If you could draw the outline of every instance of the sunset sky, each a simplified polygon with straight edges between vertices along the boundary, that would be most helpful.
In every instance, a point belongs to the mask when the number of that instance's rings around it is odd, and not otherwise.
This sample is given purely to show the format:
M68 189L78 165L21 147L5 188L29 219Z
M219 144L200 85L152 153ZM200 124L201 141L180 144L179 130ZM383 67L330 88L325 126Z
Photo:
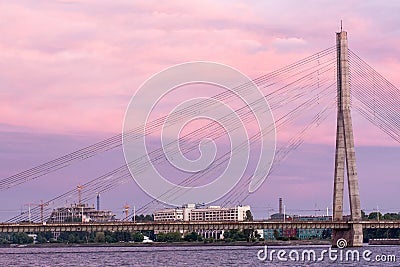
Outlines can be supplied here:
M124 114L131 97L142 83L152 75L172 65L197 60L218 62L234 67L252 79L335 45L335 32L340 31L340 19L349 35L349 47L396 86L400 88L400 1L385 1L257 1L205 0L201 1L69 0L0 1L0 175L1 179L121 132ZM283 197L287 207L295 213L299 210L326 209L332 201L335 120L333 116L325 129L333 129L328 139L325 131L320 131L306 140L306 144L290 156L276 175L267 179L259 190L248 198L248 204L252 205L258 218L265 218L268 206L276 209L278 197ZM362 208L370 212L378 206L383 211L400 211L399 177L400 145L356 114L354 123ZM117 150L71 167L51 174L32 182L0 193L0 221L26 210L25 204L47 200L124 163L122 151ZM133 182L123 187L107 193L102 198L102 208L111 209L121 218L124 203L140 206L151 200Z

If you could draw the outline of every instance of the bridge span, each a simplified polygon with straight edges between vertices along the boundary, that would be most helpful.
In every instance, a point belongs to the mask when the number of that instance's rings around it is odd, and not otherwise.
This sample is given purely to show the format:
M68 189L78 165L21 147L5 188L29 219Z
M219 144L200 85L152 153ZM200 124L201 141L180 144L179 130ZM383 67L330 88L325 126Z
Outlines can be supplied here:
M202 230L225 230L238 229L242 230L247 229L333 229L348 230L355 224L360 225L365 229L387 229L400 228L400 221L360 221L356 222L350 221L294 221L280 222L262 221L240 222L231 222L227 221L221 222L210 221L194 222L141 222L137 223L131 222L115 222L93 223L59 223L55 224L51 223L16 223L8 224L6 223L0 224L0 233L30 232L67 232L78 231L91 232L114 231L147 231L151 230L162 231L183 231L188 232Z

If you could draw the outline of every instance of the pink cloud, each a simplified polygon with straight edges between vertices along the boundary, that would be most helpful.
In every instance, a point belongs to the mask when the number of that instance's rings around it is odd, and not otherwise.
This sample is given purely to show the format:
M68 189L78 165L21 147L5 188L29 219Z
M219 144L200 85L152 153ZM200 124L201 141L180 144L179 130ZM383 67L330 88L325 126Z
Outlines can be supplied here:
M365 16L376 6L359 1L351 3L362 10L344 8L331 3L303 5L288 1L252 5L234 2L227 3L208 1L189 5L184 1L162 3L151 1L134 2L62 1L44 1L39 5L33 6L23 2L12 2L4 4L0 12L3 27L0 36L0 64L2 87L0 98L2 112L1 119L4 123L23 125L46 131L105 131L104 124L108 131L120 132L123 115L130 96L146 78L168 66L186 61L199 60L217 61L237 68L251 77L256 77L295 61L334 44L334 31L338 30L339 19L344 18L345 28L350 31L350 45L368 56L377 46L370 42L362 41L373 37L369 33L371 28L378 30L386 26L389 20L374 20ZM398 44L399 36L382 33L389 48L383 59L372 58L374 63L391 79L400 65L390 53ZM382 5L381 10L391 9ZM390 68L383 67L390 61Z

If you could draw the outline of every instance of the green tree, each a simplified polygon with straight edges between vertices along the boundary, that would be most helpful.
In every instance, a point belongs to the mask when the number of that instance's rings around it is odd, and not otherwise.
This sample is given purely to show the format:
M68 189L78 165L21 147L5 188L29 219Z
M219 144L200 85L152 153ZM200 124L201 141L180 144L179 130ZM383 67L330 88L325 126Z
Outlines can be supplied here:
M26 244L33 243L33 238L28 236L28 234L26 233L15 233L12 238L12 242L16 244Z
M36 242L39 243L46 243L47 241L47 239L43 236L41 235L37 235Z
M150 214L152 215L147 214L147 215L140 214L142 215L137 215L134 217L136 222L149 222L154 221L154 215ZM134 220L133 217L132 220Z
M104 243L105 241L105 233L103 232L96 232L96 233L95 237L94 242L99 243Z
M105 242L108 243L114 243L116 242L115 238L114 238L112 233L107 231L106 233L105 231Z
M53 234L50 232L40 232L35 234L37 234L36 242L37 241L39 243L46 243L50 241L53 237Z
M198 241L202 241L202 239L201 235L200 235L193 231L194 232L189 233L184 236L184 240L190 242Z
M246 236L243 231L237 229L233 229L224 232L224 239L227 241L246 241Z
M379 219L377 218L382 219L383 216L382 215L379 211L379 213L377 212L373 212L369 214L368 219L371 220L376 220Z
M59 242L72 243L88 243L90 238L91 241L94 241L94 233L84 232L76 231L78 232L62 232L58 238Z
M250 210L247 210L246 212L246 216L245 221L253 221L253 219L254 221L253 216Z
M157 234L157 241L162 242L178 242L182 240L182 238L181 233L177 232L171 232L167 233L161 233Z
M383 215L382 219L385 220L399 220L400 218L399 214L395 213L387 213Z
M122 242L120 241L127 242L131 240L131 236L130 232L125 231L123 232L115 232L113 233L115 241L118 242Z
M246 237L246 239L249 243L249 241L255 241L255 233L254 229L247 229L243 230L243 232ZM253 216L250 210L247 210L246 212L246 216L245 221L254 221Z
M159 242L166 242L166 234L162 232L158 233L156 236L156 240Z
M368 217L364 211L362 209L361 212L361 217L363 220L368 219Z
M144 239L144 235L142 233L138 232L134 232L132 233L131 234L131 240L135 242L142 242Z
M322 231L321 238L323 239L327 239L331 238L332 233L332 229L325 229Z
M72 234L69 234L68 239L68 243L78 243L78 239L76 237L74 233L70 233Z
M255 230L253 229L244 229L243 232L246 238L246 241L248 242L252 241L255 241Z
M9 244L10 243L6 238L0 237L0 244Z
M166 241L169 242L178 242L182 240L182 236L180 232L170 232L166 234Z
M364 229L363 231L364 237L364 241L367 242L368 242L369 239L386 238L400 238L400 229Z

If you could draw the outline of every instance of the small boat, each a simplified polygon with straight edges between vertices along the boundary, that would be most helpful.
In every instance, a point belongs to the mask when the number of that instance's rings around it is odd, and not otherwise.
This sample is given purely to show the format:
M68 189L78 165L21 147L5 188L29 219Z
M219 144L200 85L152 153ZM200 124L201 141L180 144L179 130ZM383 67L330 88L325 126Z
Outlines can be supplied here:
M148 237L148 236L144 236L144 238L142 242L145 243L150 243L154 241L152 240Z

